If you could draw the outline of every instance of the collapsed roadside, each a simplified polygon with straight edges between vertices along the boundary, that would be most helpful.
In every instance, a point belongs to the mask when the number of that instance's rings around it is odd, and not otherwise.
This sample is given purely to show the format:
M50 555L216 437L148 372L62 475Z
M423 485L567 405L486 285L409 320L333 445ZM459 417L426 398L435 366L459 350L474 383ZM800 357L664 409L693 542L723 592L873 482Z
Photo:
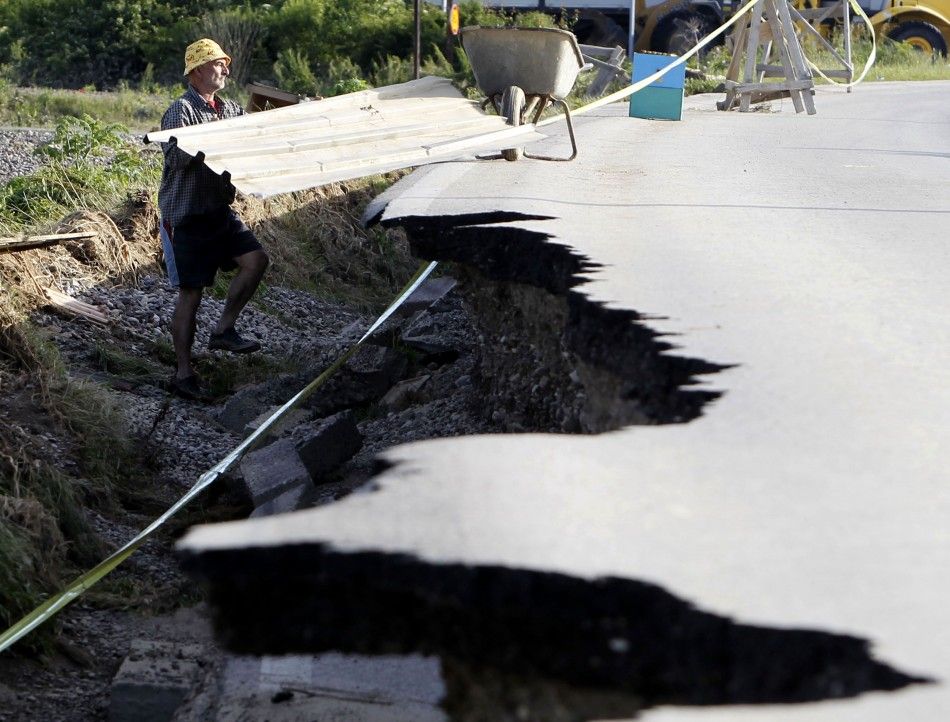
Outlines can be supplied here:
M219 400L207 407L169 396L166 387L173 356L166 326L175 299L161 269L155 208L149 191L127 183L122 201L108 210L88 208L31 231L84 232L92 236L1 255L0 357L0 622L6 627L132 537L241 441L249 423L273 402L282 402L339 356L364 330L416 267L402 233L358 226L365 202L392 178L376 178L262 202L244 199L241 210L275 261L264 285L242 319L248 333L262 341L266 351L243 359L215 352L200 353L198 362ZM132 559L0 659L1 718L95 719L106 713L109 683L135 635L162 638L151 617L195 604L200 598L180 573L170 551L175 537L192 523L248 515L251 500L222 483L147 542ZM347 409L363 438L362 449L340 467L329 471L306 504L323 503L350 492L371 475L376 452L406 440L493 430L492 423L475 410L471 380L475 334L459 297L448 280L441 281L442 295L400 322L417 327L418 345L396 342L391 327L340 376L351 392L344 409L311 405L310 419ZM226 280L210 292L198 320L204 334L221 303ZM25 197L52 172L43 167L41 179L22 175L12 191ZM366 393L366 371L385 378ZM61 178L76 170L64 163Z

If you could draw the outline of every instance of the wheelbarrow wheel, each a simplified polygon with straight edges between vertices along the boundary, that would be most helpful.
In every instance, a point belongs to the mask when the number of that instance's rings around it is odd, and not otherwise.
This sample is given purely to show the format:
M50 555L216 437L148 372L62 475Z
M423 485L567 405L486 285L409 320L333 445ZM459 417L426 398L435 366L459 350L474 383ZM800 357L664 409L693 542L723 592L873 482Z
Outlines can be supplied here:
M520 126L522 122L524 110L526 102L524 90L517 86L509 86L505 91L502 97L501 106L501 114L506 118L509 125L514 126ZM515 148L504 149L501 151L504 159L508 161L516 161L523 155L523 147Z

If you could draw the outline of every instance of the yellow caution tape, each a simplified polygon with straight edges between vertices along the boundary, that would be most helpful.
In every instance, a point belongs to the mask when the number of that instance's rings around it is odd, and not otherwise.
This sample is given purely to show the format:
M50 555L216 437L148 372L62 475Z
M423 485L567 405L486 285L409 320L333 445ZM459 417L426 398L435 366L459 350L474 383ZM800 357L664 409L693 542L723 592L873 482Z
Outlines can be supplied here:
M869 18L856 0L849 0L851 7L861 18L867 27L870 34L872 45L871 51L862 72L858 78L849 83L840 83L827 76L823 71L806 56L805 59L809 66L826 81L837 86L849 88L854 86L863 81L876 59L876 38L872 23Z
M130 556L157 530L205 489L234 466L246 452L253 448L261 438L293 409L320 388L405 301L431 273L437 265L436 261L421 265L399 295L377 319L365 334L329 367L270 416L261 426L217 464L200 476L196 483L166 511L130 541L96 566L76 579L61 593L49 599L21 619L0 635L0 653L44 623L117 567Z

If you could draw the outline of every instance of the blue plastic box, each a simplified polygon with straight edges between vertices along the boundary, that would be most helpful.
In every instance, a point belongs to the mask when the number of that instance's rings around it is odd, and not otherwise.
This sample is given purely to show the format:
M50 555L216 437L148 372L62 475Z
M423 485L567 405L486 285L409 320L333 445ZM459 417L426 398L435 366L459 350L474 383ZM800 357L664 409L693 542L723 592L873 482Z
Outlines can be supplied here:
M630 96L629 116L650 119L659 119L680 120L682 115L685 75L685 63L672 69L663 76L646 87ZM677 57L672 55L649 53L634 53L632 76L632 82L636 83L670 64Z

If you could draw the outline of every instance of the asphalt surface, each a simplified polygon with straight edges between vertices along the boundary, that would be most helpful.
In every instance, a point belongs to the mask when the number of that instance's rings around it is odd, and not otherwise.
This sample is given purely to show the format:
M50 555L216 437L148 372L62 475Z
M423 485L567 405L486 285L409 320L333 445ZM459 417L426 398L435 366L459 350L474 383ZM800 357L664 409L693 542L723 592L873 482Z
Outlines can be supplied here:
M341 550L409 554L435 565L457 563L556 572L583 579L609 576L651 582L699 608L757 626L821 630L868 639L876 658L907 674L933 678L936 682L829 703L743 707L670 707L643 712L643 720L942 720L950 718L950 368L950 82L862 84L853 94L819 88L816 116L795 115L789 100L753 114L715 112L715 96L693 96L680 123L629 119L622 103L576 119L580 156L572 163L457 162L428 167L395 187L385 217L509 211L552 218L511 224L541 232L598 263L579 292L610 308L634 309L677 347L669 352L732 367L701 379L699 387L724 392L699 418L685 424L628 428L594 437L520 435L441 440L398 447L386 456L399 464L379 477L378 491L284 518L199 528L183 542L190 551L311 540ZM563 132L537 149L556 153L568 147Z

